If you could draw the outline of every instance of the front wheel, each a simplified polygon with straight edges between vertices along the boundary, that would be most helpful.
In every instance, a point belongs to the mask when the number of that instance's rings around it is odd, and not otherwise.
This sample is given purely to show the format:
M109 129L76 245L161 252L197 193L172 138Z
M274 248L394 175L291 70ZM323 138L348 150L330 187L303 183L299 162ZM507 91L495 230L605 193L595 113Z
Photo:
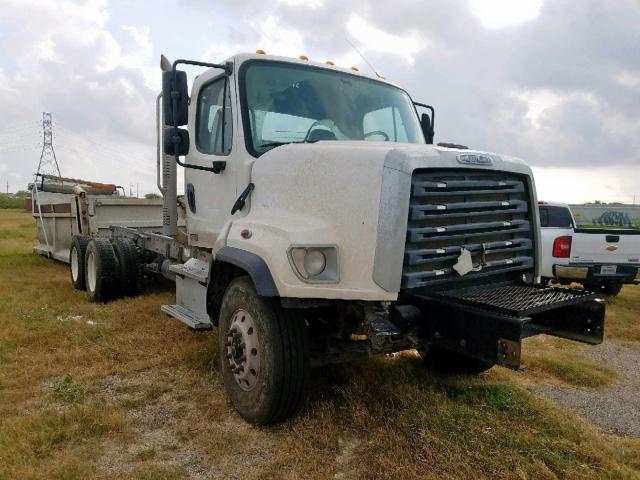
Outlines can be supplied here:
M494 363L481 360L450 350L431 345L425 350L418 350L426 366L439 372L454 375L477 375L493 367Z
M309 352L306 326L303 320L271 299L259 296L249 277L240 277L231 282L224 295L219 320L219 348L222 374L225 387L231 403L243 419L254 425L265 425L277 423L295 415L305 399L309 375Z

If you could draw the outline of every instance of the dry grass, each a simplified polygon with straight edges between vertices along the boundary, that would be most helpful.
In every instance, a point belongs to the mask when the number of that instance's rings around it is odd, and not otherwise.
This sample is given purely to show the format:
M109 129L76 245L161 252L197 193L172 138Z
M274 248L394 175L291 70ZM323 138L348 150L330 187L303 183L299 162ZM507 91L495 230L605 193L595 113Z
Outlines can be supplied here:
M0 212L0 478L68 478L417 478L640 478L640 440L621 439L601 433L574 416L529 393L517 383L550 379L561 381L577 377L592 387L607 383L608 371L578 359L580 375L557 368L580 357L580 349L553 341L531 342L531 367L526 374L511 374L498 367L477 379L446 379L425 371L416 355L408 354L313 371L311 399L301 416L277 427L258 429L244 424L227 404L217 370L215 332L193 332L160 312L159 305L172 301L171 284L148 288L142 296L102 305L88 304L82 292L71 290L66 266L32 254L33 222L28 215L14 211ZM630 335L633 330L630 313L639 306L637 291L626 291L613 304L609 328L612 336ZM603 375L594 381L596 369Z

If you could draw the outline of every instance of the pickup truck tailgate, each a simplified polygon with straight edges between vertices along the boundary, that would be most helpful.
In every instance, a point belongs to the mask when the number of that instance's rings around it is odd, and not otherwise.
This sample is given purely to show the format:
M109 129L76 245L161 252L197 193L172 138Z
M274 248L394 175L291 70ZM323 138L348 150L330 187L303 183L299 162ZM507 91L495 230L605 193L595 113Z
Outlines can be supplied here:
M630 264L640 264L640 230L592 229L575 229L572 240L571 253L571 263Z

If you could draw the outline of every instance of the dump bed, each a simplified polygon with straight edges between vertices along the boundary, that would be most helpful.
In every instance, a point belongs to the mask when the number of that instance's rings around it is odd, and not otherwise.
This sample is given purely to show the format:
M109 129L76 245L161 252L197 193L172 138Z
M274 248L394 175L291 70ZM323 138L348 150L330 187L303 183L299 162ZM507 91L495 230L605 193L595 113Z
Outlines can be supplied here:
M61 193L45 191L33 191L33 215L36 219L38 243L34 248L35 252L66 263L69 263L69 250L72 236L78 234L98 236L109 235L111 226L125 226L145 231L158 232L162 230L162 199L143 199L113 195L89 195L85 193Z

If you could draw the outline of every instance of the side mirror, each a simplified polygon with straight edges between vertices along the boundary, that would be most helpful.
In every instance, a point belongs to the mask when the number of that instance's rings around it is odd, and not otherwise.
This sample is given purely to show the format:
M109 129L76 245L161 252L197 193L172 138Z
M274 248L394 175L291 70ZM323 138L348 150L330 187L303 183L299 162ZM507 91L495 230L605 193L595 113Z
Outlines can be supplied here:
M166 125L173 126L182 126L188 124L188 105L189 103L187 77L186 72L177 70L175 72L175 85L174 82L174 71L163 71L163 105L164 121ZM174 117L173 104L175 99L175 119Z
M163 133L163 147L165 155L176 156L186 156L189 151L189 135L188 130L171 127L165 127Z
M422 103L414 102L414 106L416 107L416 114L417 112L417 107L421 107L428 110L430 113L430 115L426 113L422 113L419 120L426 144L433 144L434 136L435 112L434 107Z
M422 113L421 117L420 122L424 137L427 144L433 144L434 134L434 127L432 121L430 117L427 113Z

